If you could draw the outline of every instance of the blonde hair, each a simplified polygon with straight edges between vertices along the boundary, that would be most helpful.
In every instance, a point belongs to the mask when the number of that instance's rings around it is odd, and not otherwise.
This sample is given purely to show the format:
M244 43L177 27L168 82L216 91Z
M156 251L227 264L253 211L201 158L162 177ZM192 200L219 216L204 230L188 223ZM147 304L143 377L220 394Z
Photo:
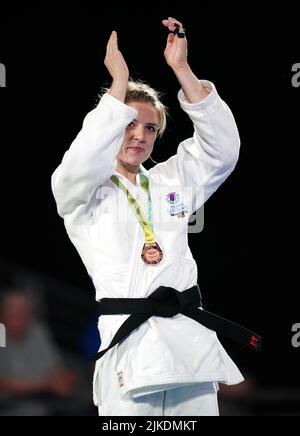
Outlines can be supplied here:
M149 86L146 82L139 80L134 80L130 79L128 82L125 100L125 103L134 102L141 102L148 103L152 104L157 111L159 117L160 125L158 132L158 137L162 136L166 128L167 121L168 111L167 107L160 101L161 93ZM110 88L102 88L102 94L108 92Z

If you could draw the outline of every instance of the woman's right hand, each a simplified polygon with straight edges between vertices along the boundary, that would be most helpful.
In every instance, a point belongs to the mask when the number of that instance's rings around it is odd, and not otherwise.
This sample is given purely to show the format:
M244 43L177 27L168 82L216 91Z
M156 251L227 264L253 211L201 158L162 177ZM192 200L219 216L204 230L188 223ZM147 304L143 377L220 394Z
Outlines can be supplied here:
M122 54L118 49L117 32L113 31L109 39L107 46L106 54L105 58L104 63L114 81L123 80L128 80L129 75L129 71L125 60Z

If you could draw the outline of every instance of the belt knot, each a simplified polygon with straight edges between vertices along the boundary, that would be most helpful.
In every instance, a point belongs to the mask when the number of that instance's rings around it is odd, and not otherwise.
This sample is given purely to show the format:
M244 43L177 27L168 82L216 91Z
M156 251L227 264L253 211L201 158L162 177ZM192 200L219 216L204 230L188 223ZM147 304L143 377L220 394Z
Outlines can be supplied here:
M158 303L156 308L153 313L154 316L167 317L172 317L182 312L185 305L180 292L172 288L168 287L161 286L151 294L148 298Z

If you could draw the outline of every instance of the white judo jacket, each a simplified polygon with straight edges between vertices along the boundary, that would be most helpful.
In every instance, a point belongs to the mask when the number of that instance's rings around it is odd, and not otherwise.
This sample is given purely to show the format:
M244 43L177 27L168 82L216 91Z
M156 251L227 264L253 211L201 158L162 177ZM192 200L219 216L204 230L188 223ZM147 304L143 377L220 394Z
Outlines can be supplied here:
M198 277L197 266L188 245L188 221L191 214L201 207L204 203L232 172L238 159L240 141L238 131L231 110L219 96L215 87L211 82L202 80L203 85L211 92L203 101L193 104L187 102L181 89L177 95L182 109L190 118L194 127L194 136L179 144L176 154L163 163L159 163L148 171L141 164L140 171L148 177L152 203L154 230L154 237L164 253L162 261L156 265L145 265L140 255L145 241L144 232L125 195L110 179L110 175L116 174L140 205L147 217L148 195L141 186L139 173L136 186L116 170L116 157L122 145L126 127L137 115L135 110L108 94L103 95L97 107L85 117L82 128L52 176L52 189L57 205L59 215L64 218L66 231L77 250L95 286L97 300L104 298L145 298L160 286L168 286L183 291L197 284ZM101 399L97 398L98 386L103 376L101 369L103 361L113 356L116 363L113 369L118 380L122 396L130 395L134 397L184 384L210 381L236 384L244 380L239 370L223 348L215 333L180 313L171 318L152 317L133 332L125 340L108 351L96 364L94 376L94 404L101 404ZM99 317L98 325L101 338L101 350L107 347L117 330L129 315L106 315ZM184 210L184 216L179 214Z

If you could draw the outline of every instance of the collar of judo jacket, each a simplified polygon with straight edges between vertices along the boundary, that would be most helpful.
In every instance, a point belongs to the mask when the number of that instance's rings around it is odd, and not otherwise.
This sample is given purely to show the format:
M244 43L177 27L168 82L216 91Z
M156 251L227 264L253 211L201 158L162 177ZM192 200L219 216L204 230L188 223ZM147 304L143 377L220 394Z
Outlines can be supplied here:
M141 163L140 165L140 169L138 175L141 173L147 177L148 179L149 177L149 172ZM115 175L124 177L126 176L124 176L117 171L115 169L114 173ZM139 185L141 184L140 181L139 177L138 180Z

